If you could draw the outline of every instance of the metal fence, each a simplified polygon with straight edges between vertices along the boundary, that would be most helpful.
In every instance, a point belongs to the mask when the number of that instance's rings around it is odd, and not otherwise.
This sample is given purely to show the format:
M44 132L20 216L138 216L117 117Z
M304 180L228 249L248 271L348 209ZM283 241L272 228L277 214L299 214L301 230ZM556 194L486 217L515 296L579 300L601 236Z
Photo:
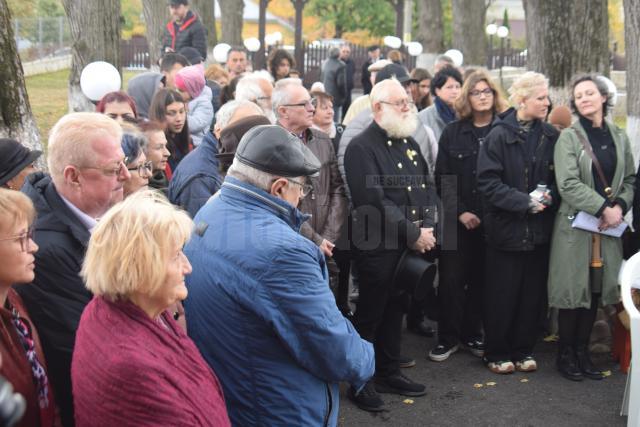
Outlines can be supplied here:
M65 16L49 18L41 17L13 19L12 22L16 43L21 61L26 62L53 56L60 56L70 53L71 37L68 22Z

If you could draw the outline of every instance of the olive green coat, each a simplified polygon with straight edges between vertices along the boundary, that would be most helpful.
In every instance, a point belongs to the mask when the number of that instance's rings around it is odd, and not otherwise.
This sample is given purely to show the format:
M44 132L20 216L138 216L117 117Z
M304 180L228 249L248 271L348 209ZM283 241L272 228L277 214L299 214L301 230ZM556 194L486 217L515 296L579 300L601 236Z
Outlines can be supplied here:
M572 228L571 223L579 210L595 216L606 200L595 191L591 157L585 152L576 132L581 132L586 139L586 133L578 120L571 127L563 130L555 146L554 158L556 182L562 201L555 218L551 247L548 287L550 306L563 309L580 308L589 308L591 303L591 294L589 284L589 267L591 256L591 233ZM614 198L624 200L628 209L632 206L635 176L634 163L629 141L625 132L612 123L606 122L612 135L616 149L617 159L613 182L609 183L614 191ZM603 274L602 305L619 303L618 275L622 259L622 239L602 235L601 244L601 252L603 260Z

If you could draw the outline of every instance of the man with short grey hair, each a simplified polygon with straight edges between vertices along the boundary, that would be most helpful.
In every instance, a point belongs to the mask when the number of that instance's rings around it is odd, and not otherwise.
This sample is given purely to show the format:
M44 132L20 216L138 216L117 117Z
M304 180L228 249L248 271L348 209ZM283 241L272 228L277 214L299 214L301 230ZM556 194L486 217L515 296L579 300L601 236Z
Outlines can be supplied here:
M340 123L342 118L342 107L347 96L347 77L346 64L340 58L340 49L336 47L330 49L328 58L323 65L322 74L322 81L325 87L326 92L333 96L334 120L335 123Z
M271 82L261 74L263 73L255 72L244 76L239 81L236 87L235 98L237 100L244 100L252 102L258 105L263 111L265 116L269 118L275 125L275 117L272 108L272 96L273 86Z
M125 156L121 146L122 130L117 122L104 115L96 113L71 113L62 117L51 130L48 142L48 164L50 175L38 172L29 176L22 190L33 202L37 212L34 240L40 248L35 254L35 279L31 285L17 287L38 330L47 362L49 375L64 426L73 425L74 420L71 387L70 368L76 333L82 311L92 298L79 274L92 229L111 206L123 199L123 183L131 177L124 162Z
M184 249L194 269L187 279L189 296L185 304L188 332L221 381L231 423L244 426L277 425L296 426L337 425L339 398L339 381L347 381L358 391L373 374L374 356L371 344L361 339L349 321L342 317L327 286L327 271L325 259L319 248L299 234L300 225L308 218L296 208L300 199L309 195L305 177L316 175L321 167L320 162L300 140L279 126L255 126L243 136L237 148L235 158L219 194L203 207L195 217L196 232Z

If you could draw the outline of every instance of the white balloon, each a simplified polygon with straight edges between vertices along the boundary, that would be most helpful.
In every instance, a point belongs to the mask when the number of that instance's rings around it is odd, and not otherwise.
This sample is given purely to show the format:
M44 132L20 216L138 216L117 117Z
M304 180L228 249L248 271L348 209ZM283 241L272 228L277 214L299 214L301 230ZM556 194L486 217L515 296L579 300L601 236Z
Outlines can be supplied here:
M383 40L385 45L393 49L398 49L400 48L402 44L402 40L400 38L393 36L385 36Z
M267 34L265 37L265 44L270 46L276 44L277 42L276 38L275 38L274 34Z
M277 31L273 33L274 40L277 42L278 42L282 41L283 37L281 32Z
M256 38L249 38L245 40L244 41L244 46L251 52L257 52L260 48L260 41Z
M82 71L80 79L80 86L83 93L86 97L93 101L98 101L107 93L120 90L121 86L121 77L118 71L112 64L102 61L97 61L89 64Z
M463 63L463 56L462 52L456 49L451 49L447 51L444 54L453 60L455 66L458 67L462 65Z
M489 35L494 35L497 33L498 27L496 24L492 23L492 24L487 25L486 29L486 33Z
M509 31L508 27L504 26L499 26L501 27L498 27L496 32L498 37L503 38L508 36L509 32Z
M616 105L618 97L617 87L615 85L610 79L604 76L600 75L597 77L607 85L608 92L609 94L609 99L611 99L611 103L614 107Z
M412 56L416 56L420 55L423 51L423 47L421 43L417 42L408 42L407 47L408 53Z
M224 43L219 43L214 47L212 52L213 54L214 60L219 63L225 63L227 60L228 52L231 48L230 44Z

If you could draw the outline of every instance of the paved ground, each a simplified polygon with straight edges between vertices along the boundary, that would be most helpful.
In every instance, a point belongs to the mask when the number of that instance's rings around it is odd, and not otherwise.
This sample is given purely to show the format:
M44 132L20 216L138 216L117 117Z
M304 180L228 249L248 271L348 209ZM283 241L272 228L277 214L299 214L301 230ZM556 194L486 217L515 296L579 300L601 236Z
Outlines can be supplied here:
M556 344L542 342L535 348L539 371L530 374L516 373L506 376L493 374L476 358L466 351L460 351L443 363L435 363L426 359L427 352L434 344L434 338L424 338L405 332L403 338L403 353L416 359L417 366L404 370L405 375L427 384L428 393L426 397L414 398L414 404L403 403L403 397L392 395L382 395L390 411L376 415L359 410L346 396L346 385L342 385L339 420L340 426L407 426L582 426L626 426L626 417L619 416L626 378L608 355L599 355L593 358L595 363L602 368L611 371L611 376L601 381L586 380L577 383L563 379L555 369ZM474 384L483 384L482 388L475 388ZM486 385L492 381L496 385Z

